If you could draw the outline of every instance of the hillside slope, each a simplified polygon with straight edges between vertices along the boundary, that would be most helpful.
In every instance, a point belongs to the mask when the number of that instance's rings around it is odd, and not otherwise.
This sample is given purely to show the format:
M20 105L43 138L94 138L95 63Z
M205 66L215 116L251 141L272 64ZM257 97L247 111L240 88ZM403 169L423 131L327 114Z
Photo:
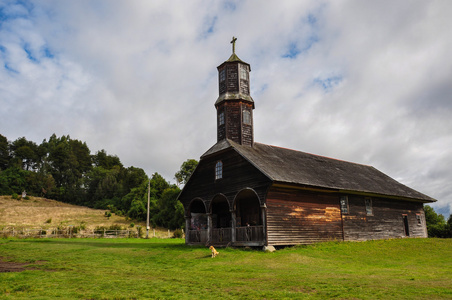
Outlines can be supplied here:
M66 226L71 225L77 226L84 224L87 229L93 229L98 226L110 226L114 224L118 224L125 228L129 227L132 222L138 225L145 226L144 222L131 221L121 216L117 216L113 214L110 218L105 217L106 210L93 209L85 207L73 205L43 198L32 197L28 200L16 200L11 198L11 196L0 196L0 229L8 227L25 228L44 228L42 229L54 228L60 225Z

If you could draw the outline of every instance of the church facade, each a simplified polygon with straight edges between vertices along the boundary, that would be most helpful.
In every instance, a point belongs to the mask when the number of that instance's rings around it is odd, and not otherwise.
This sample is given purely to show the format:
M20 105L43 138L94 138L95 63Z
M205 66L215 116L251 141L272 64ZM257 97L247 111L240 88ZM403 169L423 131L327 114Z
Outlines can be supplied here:
M179 199L184 206L186 222L186 244L197 244L221 246L275 246L305 244L331 240L351 241L408 237L427 237L427 232L423 204L436 201L435 200L400 183L371 166L353 163L274 146L254 142L253 119L254 101L250 95L250 65L239 59L235 52L235 41L233 38L233 52L230 58L218 66L219 96L215 103L217 115L217 142L201 156L197 167L179 195Z

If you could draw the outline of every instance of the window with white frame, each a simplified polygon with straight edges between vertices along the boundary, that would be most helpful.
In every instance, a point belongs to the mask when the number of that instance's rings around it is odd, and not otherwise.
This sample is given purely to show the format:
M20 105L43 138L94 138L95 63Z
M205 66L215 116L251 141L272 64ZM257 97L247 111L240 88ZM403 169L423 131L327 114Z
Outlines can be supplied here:
M218 161L215 166L215 180L217 180L222 178L223 168L223 163L220 161Z
M349 213L348 196L341 196L340 201L340 205L342 214L347 214Z
M369 215L373 215L372 203L372 199L370 198L365 198L366 214Z

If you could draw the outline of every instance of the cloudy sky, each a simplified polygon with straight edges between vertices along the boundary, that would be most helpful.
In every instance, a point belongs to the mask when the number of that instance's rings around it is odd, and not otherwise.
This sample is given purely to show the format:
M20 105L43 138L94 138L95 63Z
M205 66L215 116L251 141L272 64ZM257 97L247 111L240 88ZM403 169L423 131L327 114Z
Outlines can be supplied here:
M79 1L59 0L19 1L1 0L0 5L0 133L11 141L23 136L39 144L54 133L85 141L93 153L102 149L120 158L124 165L143 168L149 176L156 171L172 182L182 162L189 158L197 159L216 142L216 115L214 103L218 95L217 66L230 57L232 35L237 37L236 54L251 65L251 93L256 105L254 113L255 141L373 166L405 184L438 200L434 208L447 215L452 207L452 38L452 1L339 1L270 1L219 1L209 0L185 1L105 0Z

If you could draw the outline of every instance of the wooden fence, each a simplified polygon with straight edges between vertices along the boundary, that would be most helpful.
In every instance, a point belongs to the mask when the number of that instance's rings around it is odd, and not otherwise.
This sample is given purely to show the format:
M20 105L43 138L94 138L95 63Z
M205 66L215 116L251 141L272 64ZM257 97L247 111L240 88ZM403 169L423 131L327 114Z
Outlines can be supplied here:
M83 230L75 230L71 227L64 229L23 229L7 228L0 231L0 237L34 238L142 238L146 236L146 230L133 229L129 230L115 230L105 229ZM174 234L168 229L168 233L159 231L159 232L154 231L152 228L149 233L149 238L171 238Z

